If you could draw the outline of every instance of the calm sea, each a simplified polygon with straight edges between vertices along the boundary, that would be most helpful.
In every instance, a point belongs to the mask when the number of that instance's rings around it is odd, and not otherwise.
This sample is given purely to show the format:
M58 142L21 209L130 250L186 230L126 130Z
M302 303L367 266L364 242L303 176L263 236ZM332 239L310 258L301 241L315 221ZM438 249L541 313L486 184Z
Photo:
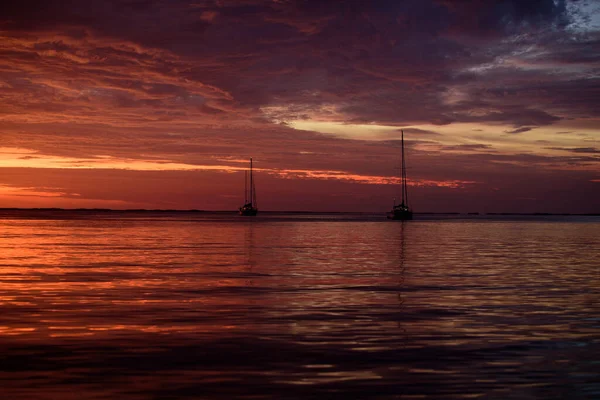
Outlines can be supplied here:
M600 399L600 217L452 217L423 217L407 222L388 221L381 215L265 215L254 218L202 213L84 213L0 212L0 399L235 399L356 398L407 399L419 398L554 399Z

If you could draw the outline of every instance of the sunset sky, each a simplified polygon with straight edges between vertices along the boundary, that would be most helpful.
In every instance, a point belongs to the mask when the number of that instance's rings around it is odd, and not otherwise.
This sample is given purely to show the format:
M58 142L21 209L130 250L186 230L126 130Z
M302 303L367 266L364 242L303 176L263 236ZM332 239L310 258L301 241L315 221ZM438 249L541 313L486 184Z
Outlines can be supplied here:
M258 204L260 210L387 211L399 193L400 131L405 132L410 202L416 212L600 212L600 1L526 0L344 0L112 0L94 1L58 0L7 0L0 5L0 207L78 207L234 210L243 203L244 171L251 156L255 161Z

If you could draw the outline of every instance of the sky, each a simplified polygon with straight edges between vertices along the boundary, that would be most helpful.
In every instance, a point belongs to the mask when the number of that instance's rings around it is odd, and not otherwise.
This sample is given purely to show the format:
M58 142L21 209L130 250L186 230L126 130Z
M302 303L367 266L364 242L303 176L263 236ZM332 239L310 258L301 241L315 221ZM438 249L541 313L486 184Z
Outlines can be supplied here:
M417 212L522 212L587 213L600 212L600 1L582 0L343 0L114 0L92 1L60 0L8 0L0 4L0 207L128 208L234 210L244 202L244 172L253 156L259 210L386 212L399 194L400 137L404 131L410 206Z

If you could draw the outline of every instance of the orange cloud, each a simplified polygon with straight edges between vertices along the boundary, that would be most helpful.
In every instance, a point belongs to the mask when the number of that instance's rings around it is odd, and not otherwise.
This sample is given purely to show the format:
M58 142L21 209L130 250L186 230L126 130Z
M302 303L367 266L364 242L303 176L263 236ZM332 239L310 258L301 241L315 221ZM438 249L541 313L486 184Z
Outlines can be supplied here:
M10 148L0 148L0 168L22 168L77 169L111 169L141 171L213 171L234 173L247 170L247 166L209 165L201 165L177 163L166 160L150 160L126 159L107 156L98 156L94 158L82 158L51 156L38 154L34 151L28 149ZM303 179L336 180L364 184L387 185L400 184L400 179L396 177L354 174L343 171L329 170L308 170L265 168L257 167L254 171L270 174L286 179ZM450 180L442 181L419 179L409 179L408 185L420 187L433 186L451 188L458 188L477 183L473 181ZM224 159L230 162L246 164L247 160L233 159Z
M351 174L341 171L295 170L262 170L265 172L278 175L279 177L287 179L308 179L331 180L337 180L362 184L383 185L397 185L401 182L400 178L385 176L371 176L367 175ZM468 185L476 184L479 182L471 181L449 180L444 180L408 179L407 183L409 186L422 187L441 187L455 189L462 188Z

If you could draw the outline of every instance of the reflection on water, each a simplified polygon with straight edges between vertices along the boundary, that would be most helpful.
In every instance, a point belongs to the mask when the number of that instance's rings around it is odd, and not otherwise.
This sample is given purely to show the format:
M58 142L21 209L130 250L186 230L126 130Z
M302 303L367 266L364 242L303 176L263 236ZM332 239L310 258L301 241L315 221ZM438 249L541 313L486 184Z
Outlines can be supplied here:
M589 220L453 220L394 222L372 217L262 217L252 220L199 214L140 217L126 214L107 217L93 215L75 219L0 218L0 387L9 399L128 398L295 398L315 396L326 398L416 398L429 395L439 398L600 398L600 270L600 223Z

